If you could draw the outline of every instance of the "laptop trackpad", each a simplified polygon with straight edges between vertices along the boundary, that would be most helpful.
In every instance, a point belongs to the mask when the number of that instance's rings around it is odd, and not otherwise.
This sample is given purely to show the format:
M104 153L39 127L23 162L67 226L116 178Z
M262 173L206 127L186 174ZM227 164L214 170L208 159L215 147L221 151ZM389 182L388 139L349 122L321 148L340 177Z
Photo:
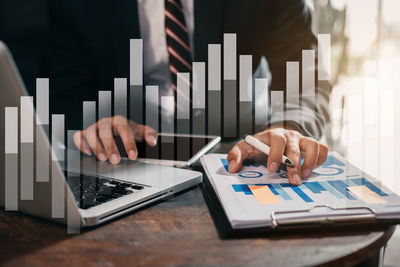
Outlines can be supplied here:
M187 175L191 172L189 171L161 165L151 164L147 164L135 161L123 160L117 165L113 165L108 162L101 162L92 157L83 156L81 159L81 171L88 174L97 175L101 176L150 186L163 188L179 184L192 178L192 175Z

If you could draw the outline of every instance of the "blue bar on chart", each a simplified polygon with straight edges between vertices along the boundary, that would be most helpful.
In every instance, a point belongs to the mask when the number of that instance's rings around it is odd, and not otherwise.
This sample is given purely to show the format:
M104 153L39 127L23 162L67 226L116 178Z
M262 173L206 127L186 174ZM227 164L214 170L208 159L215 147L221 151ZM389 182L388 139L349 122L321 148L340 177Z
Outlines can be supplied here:
M143 89L143 39L131 39L130 42L130 104L130 120L132 120L139 124L143 124L144 120L144 109L143 104L144 100Z
M320 183L316 182L306 182L302 184L307 187L311 192L318 194L324 191L326 191L328 190L324 188Z
M274 123L274 125L283 127L284 115L284 92L282 91L271 91L271 119L270 123Z
M159 87L157 86L148 86L150 85L146 86L146 100L145 107L146 113L145 124L150 127L154 129L155 131L159 132ZM159 151L158 149L147 146L145 151L147 159L148 158L158 158Z
M18 107L5 107L5 171L4 175L5 177L5 211L18 211L18 145Z
M212 135L221 136L221 119L222 121L221 112L221 44L209 44L208 47L208 134Z
M299 107L299 95L300 91L299 82L300 77L299 76L299 62L290 62L290 61L286 63L286 108L287 110L294 109L298 109ZM301 115L300 113L299 116Z
M282 183L284 184L279 184L283 187L291 188L296 194L306 202L315 202L298 186L294 186L288 183Z
M292 200L292 199L285 191L280 185L281 184L271 184L268 186L272 186L270 187L274 188L278 195L279 195L285 200Z
M178 73L177 78L177 133L182 134L190 134L190 77L189 73ZM177 148L177 161L185 161L189 158L190 152L190 143L188 139L183 141L176 144Z
M20 195L21 193L20 200L33 200L34 194L34 145L33 141L34 137L34 118L33 97L27 96L22 96L20 99L20 130L21 128L20 135Z
M52 134L51 138L52 148L52 157L51 178L51 182L52 214L52 218L64 218L65 214L65 185L64 181L63 172L65 160L65 116L62 114L52 114Z
M337 190L326 181L323 181L319 183L327 190L327 191L338 199L341 200L339 199L344 199L345 197Z
M269 112L268 107L269 107L268 102L269 101L268 94L269 93L268 86L268 79L266 78L256 78L255 81L255 105L254 103L255 109L255 132L258 132L264 129L268 123L268 116Z
M299 186L294 186L288 183L272 184L250 184L256 186L268 186L270 191L276 196L280 196L282 200L289 201L291 200L298 201L293 198L294 194L291 196L287 190L291 190L292 191L305 202L310 203L324 199L324 201L351 200L360 200L369 203L387 203L382 197L389 196L377 186L364 178L355 178L344 181L340 180L335 180L315 182L305 182ZM253 193L248 184L233 184L232 186L235 192L242 192L246 195L252 195ZM223 162L225 169L228 170L228 163L225 158ZM351 193L350 190L355 190L353 191L360 194L358 196ZM328 193L335 198L331 198L327 197L326 193ZM262 203L265 204L273 204L272 203Z
M237 95L236 88L237 84L236 69L236 59L237 55L236 50L236 34L232 33L225 33L224 36L224 41L223 48L224 56L223 63L224 71L223 75L224 79L223 96L224 100L223 107L223 133L224 137L237 137Z
M350 200L356 200L356 198L347 190L347 186L346 183L340 180L336 180L338 181L328 181L329 184L338 191L346 198Z
M174 160L175 155L174 131L175 127L174 123L175 117L175 103L174 96L161 96L161 111L162 109L161 118L161 132L163 135L161 138L161 154L163 159Z
M240 96L239 100L240 100L239 108L240 112L239 127L239 135L242 136L248 134L253 134L253 95L252 72L252 55L240 55L239 60L239 88Z
M50 164L50 154L48 148L46 139L41 137L40 131L44 131L48 136L49 132L49 78L37 78L36 81L36 146L36 182L49 182Z

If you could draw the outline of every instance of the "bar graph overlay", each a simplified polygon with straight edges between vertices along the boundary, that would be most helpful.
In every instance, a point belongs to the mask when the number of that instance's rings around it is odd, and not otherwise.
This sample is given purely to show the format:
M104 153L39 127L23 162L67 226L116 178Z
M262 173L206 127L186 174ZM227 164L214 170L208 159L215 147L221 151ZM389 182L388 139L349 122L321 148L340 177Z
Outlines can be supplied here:
M239 135L242 136L246 134L253 134L253 100L252 69L252 55L240 55L239 60L239 93L240 91L239 100L240 104L239 105L240 114L239 121ZM268 92L268 88L265 86L265 92ZM267 113L267 110L264 111Z
M42 135L38 132L43 130L48 136L49 132L49 78L38 78L36 84L36 136L36 181L41 182L49 182L50 160L50 156L48 152L47 147L46 140L43 138L38 138Z
M203 147L203 143L176 142L172 134L218 135L229 139L263 130L270 124L283 126L286 110L301 108L305 101L315 104L317 97L316 83L329 83L331 75L330 58L330 34L318 34L318 50L302 50L301 61L286 61L286 88L269 89L272 79L255 76L253 66L259 59L249 54L238 55L237 37L236 33L224 33L222 43L208 44L208 59L203 62L193 61L191 73L177 73L176 90L166 93L156 84L148 84L144 75L143 60L143 39L130 39L129 76L114 78L114 88L98 91L97 101L89 98L82 102L82 129L86 129L100 120L117 115L148 126L162 133L160 149L147 146L143 157L158 158L160 154L165 158L186 161L189 157L191 151L197 151L199 147ZM18 210L19 200L35 200L35 182L44 183L49 182L51 186L52 218L68 218L68 233L77 233L80 225L80 219L74 208L75 203L66 200L67 193L71 193L64 180L63 168L69 169L65 177L81 177L79 173L83 163L81 153L75 146L73 139L74 134L77 130L66 129L67 114L49 114L50 105L49 101L51 81L47 78L37 78L36 83L36 97L22 96L19 100L19 107L5 107L5 210ZM281 203L285 201L298 200L311 203L321 195L328 195L338 199L353 201L361 200L367 203L384 203L386 194L373 184L363 178L344 181L327 180L320 182L307 182L296 188L287 183L269 184L232 185L236 192L255 197L263 205ZM113 129L106 127L99 127L99 139L113 138ZM256 171L248 172L248 178L254 178L258 175ZM43 133L47 135L51 142L51 148L48 141Z
M280 203L284 201L300 200L306 203L311 203L318 199L324 198L345 199L349 201L360 200L369 204L379 204L386 203L384 197L389 196L375 185L364 178L356 178L344 181L342 180L334 180L318 182L305 182L299 186L294 186L288 183L270 184L233 184L232 186L235 192L242 193L246 195L253 195L260 204L273 204ZM290 196L293 192L296 198Z
M33 138L34 134L34 120L33 97L24 96L20 98L20 110L21 108L20 117L21 115L20 124L20 186L21 200L33 200L34 195L34 191L33 187L34 183L34 142Z
M131 39L130 42L130 103L130 119L140 124L144 123L144 109L143 102L144 104L143 85L143 43L142 39Z
M65 116L62 114L53 114L51 127L52 131L51 144L52 142L52 156L51 179L51 186L52 190L51 194L52 198L52 218L64 218L65 214L65 188L64 177L62 177L62 173L59 168L64 168L65 160Z
M221 114L221 55L221 44L209 44L208 47L208 134L213 135L221 135L221 123L222 119Z
M256 79L255 80L255 130L256 132L260 131L264 129L268 122L269 106L268 99L269 101L268 92L268 79L266 78L258 78Z
M18 168L18 107L6 107L5 110L5 210L12 211L17 211L18 209Z
M223 75L224 79L223 90L223 132L224 137L237 137L237 95L236 88L237 84L236 63L236 59L237 55L236 50L236 34L231 33L224 34L223 61L223 69L224 67Z

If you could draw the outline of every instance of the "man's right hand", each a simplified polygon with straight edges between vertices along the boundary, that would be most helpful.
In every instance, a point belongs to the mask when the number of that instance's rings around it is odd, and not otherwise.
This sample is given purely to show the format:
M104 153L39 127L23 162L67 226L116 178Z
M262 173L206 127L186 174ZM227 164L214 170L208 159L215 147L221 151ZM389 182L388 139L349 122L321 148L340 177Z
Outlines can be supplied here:
M103 118L82 131L77 131L73 137L76 147L80 149L84 154L89 155L95 154L100 161L104 161L108 160L113 164L118 164L121 159L116 143L114 139L114 135L118 135L120 136L127 154L130 160L136 160L138 153L135 141L136 140L142 141L144 139L148 145L154 147L157 143L157 132L153 129L145 125L138 124L129 120L122 116L115 116L107 118Z

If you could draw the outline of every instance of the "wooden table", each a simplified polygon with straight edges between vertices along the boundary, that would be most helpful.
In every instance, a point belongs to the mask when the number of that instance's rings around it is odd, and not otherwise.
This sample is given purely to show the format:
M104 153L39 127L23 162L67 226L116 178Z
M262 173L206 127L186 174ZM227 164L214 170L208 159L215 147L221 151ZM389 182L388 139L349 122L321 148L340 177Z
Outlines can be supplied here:
M372 230L361 230L341 233L323 234L319 233L307 234L298 233L291 235L256 238L227 239L222 240L219 236L200 188L196 187L173 198L155 204L147 208L127 215L101 226L83 231L80 235L68 235L64 226L17 213L0 211L0 265L11 266L121 266L147 265L151 266L166 265L207 265L222 266L226 265L243 266L299 266L319 264L349 266L357 263L375 254L391 237L395 227L388 227ZM216 149L225 151L228 147L224 145Z

